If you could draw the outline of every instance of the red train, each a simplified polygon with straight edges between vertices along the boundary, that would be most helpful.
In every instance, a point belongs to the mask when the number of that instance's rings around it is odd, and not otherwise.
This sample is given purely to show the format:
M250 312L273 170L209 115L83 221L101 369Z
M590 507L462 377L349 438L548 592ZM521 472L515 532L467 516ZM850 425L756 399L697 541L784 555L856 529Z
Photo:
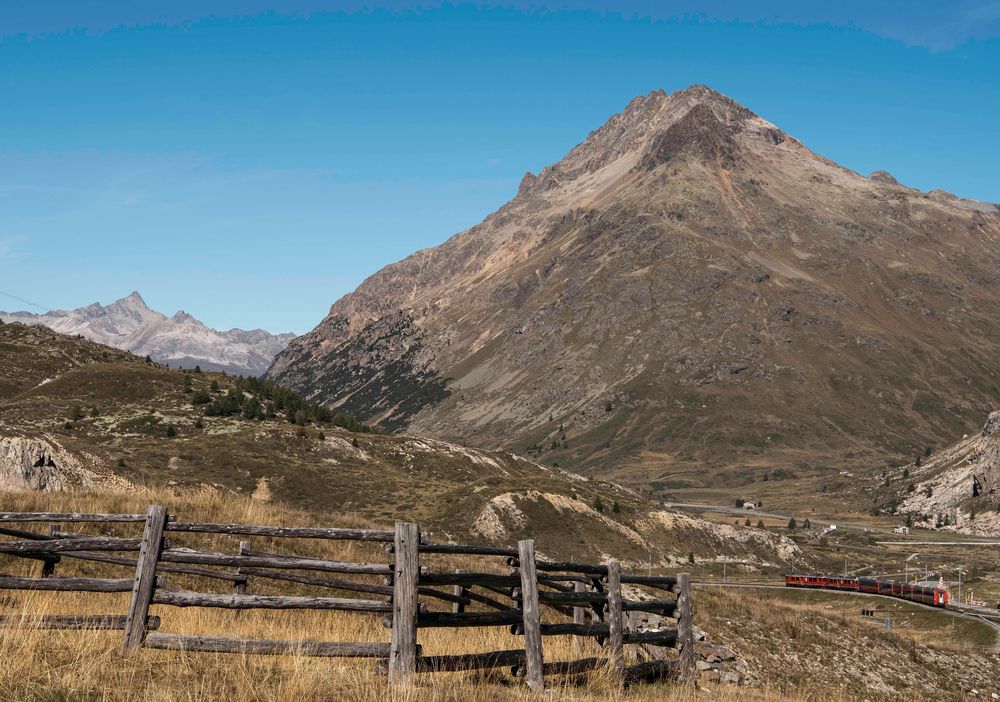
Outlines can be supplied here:
M885 595L938 607L947 607L949 599L948 590L904 583L885 579L814 575L792 574L786 576L786 587L828 589Z

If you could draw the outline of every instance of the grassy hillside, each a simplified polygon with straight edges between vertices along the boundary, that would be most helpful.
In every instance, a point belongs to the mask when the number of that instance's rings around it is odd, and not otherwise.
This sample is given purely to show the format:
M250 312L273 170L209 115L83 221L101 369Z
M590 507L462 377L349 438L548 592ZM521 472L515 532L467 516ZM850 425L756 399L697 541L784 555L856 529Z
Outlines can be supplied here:
M6 385L0 400L0 485L18 490L24 488L133 491L145 485L179 491L194 489L251 497L260 502L279 502L321 514L355 514L387 524L398 518L417 520L439 540L454 539L506 543L527 535L537 539L540 550L552 556L598 557L610 553L629 561L667 565L687 562L690 553L700 558L726 556L781 570L803 562L803 556L787 538L763 530L723 527L697 519L675 520L638 494L611 483L588 479L505 452L470 449L441 441L363 431L349 421L329 415L277 390L216 373L187 373L40 327L0 324L0 362ZM241 397L242 409L230 406L233 396Z

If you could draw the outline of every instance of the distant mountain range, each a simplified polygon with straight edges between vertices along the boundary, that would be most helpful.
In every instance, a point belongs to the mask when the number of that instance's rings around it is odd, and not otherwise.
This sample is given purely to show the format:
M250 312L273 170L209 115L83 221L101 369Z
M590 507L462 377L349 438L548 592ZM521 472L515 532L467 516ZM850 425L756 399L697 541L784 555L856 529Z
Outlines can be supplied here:
M234 374L259 376L265 371L273 359L296 335L292 333L274 334L259 329L247 331L240 329L221 331L210 328L184 311L179 311L170 317L149 308L138 292L104 306L98 303L70 311L53 311L43 314L24 312L0 312L0 321L46 326L62 334L81 335L87 339L153 359L171 366L191 368L198 364L203 370L216 370Z
M741 105L704 85L669 94L658 91L636 98L557 163L525 176L515 197L477 226L381 270L334 304L325 320L278 355L267 376L310 397L390 428L481 447L526 451L539 460L618 479L696 490L765 480L779 466L787 475L836 470L845 462L881 465L971 431L1000 400L1000 206L903 186L885 171L866 176L837 165Z

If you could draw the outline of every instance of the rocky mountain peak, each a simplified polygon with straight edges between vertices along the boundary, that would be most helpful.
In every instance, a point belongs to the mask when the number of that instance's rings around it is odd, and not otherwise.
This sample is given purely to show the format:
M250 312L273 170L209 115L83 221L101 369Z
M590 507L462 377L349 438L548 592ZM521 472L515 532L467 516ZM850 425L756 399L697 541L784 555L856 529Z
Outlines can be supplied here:
M767 146L782 144L790 140L785 133L731 98L705 85L697 84L670 94L660 89L635 97L622 112L614 115L557 163L543 169L537 176L529 172L522 179L518 191L521 196L541 192L595 173L626 157L641 161L644 153L652 149L662 149L664 135L683 122L682 129L666 140L678 142L693 136L699 142L699 135L713 130L720 135L723 129L736 139ZM715 148L710 148L701 155L715 156ZM647 164L662 160L654 156Z
M134 305L144 307L148 309L146 302L138 291L132 291L129 295L122 300Z

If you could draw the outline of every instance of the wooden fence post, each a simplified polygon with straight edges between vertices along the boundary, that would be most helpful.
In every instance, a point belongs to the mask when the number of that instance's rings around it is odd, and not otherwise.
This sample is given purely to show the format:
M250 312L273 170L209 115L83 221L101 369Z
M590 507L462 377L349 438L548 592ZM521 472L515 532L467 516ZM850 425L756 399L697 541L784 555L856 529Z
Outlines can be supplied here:
M613 675L619 682L623 681L624 673L623 618L620 564L618 560L613 559L608 562L607 589L607 600L608 604L607 621L609 628L609 664Z
M393 608L391 642L389 665L389 682L397 686L408 684L416 669L419 561L418 551L419 545L419 532L418 525L412 523L396 522L394 544L395 563L393 581Z
M680 648L679 679L684 682L696 685L696 654L694 644L694 632L691 600L690 577L689 573L681 573L677 575L678 593L677 609L679 613L677 646Z
M526 681L530 690L537 693L544 691L542 643L540 625L540 614L534 540L521 540L518 544L521 587L523 630L526 659Z
M234 592L238 594L243 594L247 593L248 587L248 579L246 580L238 581L234 581ZM251 548L251 541L239 541L239 555L245 555L245 552ZM238 567L235 572L236 575L244 575L241 568Z
M458 614L463 613L465 609L465 604L460 601L454 601L452 608L452 614ZM457 584L453 586L453 594L457 597L464 597L466 588L463 585ZM461 574L465 572L464 570L458 569L454 572L457 574Z
M164 506L151 505L147 513L144 531L140 545L130 603L125 623L125 632L122 648L123 652L133 651L141 647L145 639L148 613L156 583L156 568L162 545L164 527L168 517Z
M59 556L53 554L53 556L44 560L42 564L41 575L42 578L52 577L55 572L55 567L61 558ZM53 523L48 525L48 532L49 536L54 536L54 534L60 530L60 525Z
M586 624L586 606L578 606L573 607L573 618L574 624L582 626ZM577 654L582 654L584 650L586 638L582 636L574 636L574 649ZM583 582L574 581L574 592L579 594L589 591Z

